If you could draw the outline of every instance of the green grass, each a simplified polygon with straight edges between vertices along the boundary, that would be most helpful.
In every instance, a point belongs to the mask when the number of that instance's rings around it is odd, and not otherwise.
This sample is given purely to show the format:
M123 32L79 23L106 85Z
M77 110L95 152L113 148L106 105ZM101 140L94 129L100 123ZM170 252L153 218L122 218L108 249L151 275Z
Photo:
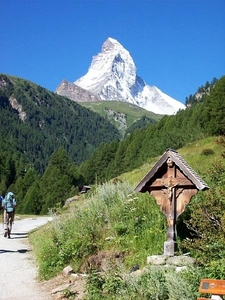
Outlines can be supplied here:
M128 124L130 125L132 124L134 120L141 118L143 116L147 116L157 121L159 121L161 117L161 116L146 110L140 107L130 103L118 101L101 101L99 102L82 102L81 106L82 105L102 115L106 116L105 108L110 109L111 109L117 112L124 113L128 115Z
M192 168L200 175L205 176L213 164L221 160L221 152L223 151L223 147L216 142L217 137L211 137L204 139L193 142L180 149L175 149L190 166ZM120 180L129 182L134 188L139 182L151 169L161 156L157 156L159 157L149 159L149 161L142 166L130 172L125 173L118 177ZM211 149L214 154L206 155L203 154L205 149Z

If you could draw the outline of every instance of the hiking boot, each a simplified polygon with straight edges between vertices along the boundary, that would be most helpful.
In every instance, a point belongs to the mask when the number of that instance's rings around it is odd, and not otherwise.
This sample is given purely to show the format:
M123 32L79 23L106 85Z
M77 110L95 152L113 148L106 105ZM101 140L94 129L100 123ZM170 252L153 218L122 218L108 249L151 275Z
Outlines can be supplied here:
M7 232L5 232L4 235L4 237L7 237Z

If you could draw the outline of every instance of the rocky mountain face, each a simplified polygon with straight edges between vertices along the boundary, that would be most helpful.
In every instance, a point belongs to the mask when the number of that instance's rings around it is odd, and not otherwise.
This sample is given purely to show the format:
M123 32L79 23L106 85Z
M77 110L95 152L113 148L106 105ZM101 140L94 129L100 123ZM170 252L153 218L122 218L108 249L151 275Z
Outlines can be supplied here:
M130 54L116 39L109 38L103 43L101 51L97 56L94 56L88 71L84 76L72 83L68 83L65 79L56 89L56 93L67 97L75 101L94 101L94 95L97 99L104 100L112 100L125 101L139 106L149 111L159 114L173 115L180 109L185 109L185 105L162 92L158 87L147 85L143 79L136 74L136 66ZM78 87L91 93L89 96L81 92L77 93Z
M57 91L56 91L58 95L64 96L72 100L79 102L94 102L102 100L100 98L89 91L82 88L73 83L68 82L67 80L63 80L61 84L58 86Z

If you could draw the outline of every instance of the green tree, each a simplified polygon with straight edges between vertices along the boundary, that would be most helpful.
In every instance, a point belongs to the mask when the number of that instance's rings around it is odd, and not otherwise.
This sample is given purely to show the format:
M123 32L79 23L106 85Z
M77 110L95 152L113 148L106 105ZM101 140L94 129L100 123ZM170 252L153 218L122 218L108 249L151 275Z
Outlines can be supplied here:
M48 210L58 205L62 206L67 198L71 196L74 191L74 185L76 184L77 186L82 183L83 179L79 173L77 168L73 162L69 160L66 150L61 147L53 153L50 159L49 164L40 180L40 200L42 208L40 213L44 214L48 213Z
M191 238L183 240L182 245L184 251L190 251L193 257L195 257L200 265L204 265L211 273L211 277L219 277L224 278L225 274L225 263L225 250L224 246L225 230L225 163L220 161L213 166L209 174L210 190L206 192L199 193L188 206L188 210L186 214L186 218L185 222L189 231L190 237Z
M28 214L40 215L42 208L42 204L40 196L40 189L39 182L37 181L33 183L33 184L28 190L24 198L22 203L22 207L21 212Z
M34 169L35 168L29 168L23 177L19 177L16 182L14 186L14 192L16 196L18 207L17 206L17 211L21 213L29 213L31 212L27 212L25 208L26 205L24 204L29 200L24 200L27 199L27 194L32 186L36 185L36 184L40 179L40 177ZM29 198L31 202L33 200Z
M215 135L224 135L225 133L225 76L223 76L217 83L212 90L210 95L211 96L207 97L205 108L204 110L206 115L209 119L204 121L208 122L206 123L206 127L208 134Z

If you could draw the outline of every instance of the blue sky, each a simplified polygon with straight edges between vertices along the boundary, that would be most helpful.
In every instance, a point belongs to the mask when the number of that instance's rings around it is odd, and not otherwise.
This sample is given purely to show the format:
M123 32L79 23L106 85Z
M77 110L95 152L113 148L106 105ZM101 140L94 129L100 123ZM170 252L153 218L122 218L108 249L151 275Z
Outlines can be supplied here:
M65 79L72 82L85 75L92 61L92 57L98 54L104 41L109 37L116 39L130 52L137 68L137 75L142 77L147 84L156 86L170 96L184 103L187 96L195 93L198 88L214 78L221 78L225 73L225 0L61 0L0 0L0 52L0 73L12 75L27 79L52 91Z

